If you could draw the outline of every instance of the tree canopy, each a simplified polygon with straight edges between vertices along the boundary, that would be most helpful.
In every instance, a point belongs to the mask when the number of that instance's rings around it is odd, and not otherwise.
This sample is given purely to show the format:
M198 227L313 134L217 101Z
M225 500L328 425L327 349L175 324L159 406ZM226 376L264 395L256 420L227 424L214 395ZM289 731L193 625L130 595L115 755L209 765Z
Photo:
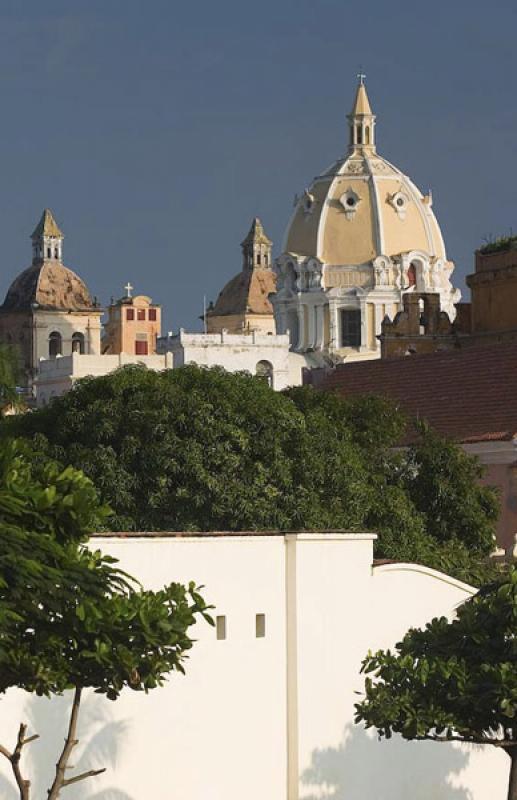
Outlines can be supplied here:
M508 799L517 799L517 568L513 567L499 580L486 586L459 608L455 619L448 621L445 617L434 619L422 630L411 629L395 649L369 654L362 664L362 671L367 674L365 699L356 706L356 722L364 722L367 727L375 727L380 735L388 738L397 732L407 739L428 739L436 741L458 741L492 745L504 749L512 759Z
M183 661L192 645L189 629L199 617L207 617L207 608L194 583L188 587L173 583L156 592L146 591L132 578L119 570L114 559L87 548L83 543L108 515L108 509L100 505L92 482L72 467L61 468L58 464L35 455L26 444L3 442L0 450L0 692L15 686L46 697L73 688L74 698L67 738L57 764L55 778L49 792L49 800L56 800L62 788L104 770L93 770L70 778L64 773L76 741L77 716L83 689L90 688L114 701L124 688L147 691L161 685L172 670L183 671ZM29 800L30 785L22 776L20 761L23 747L37 737L26 735L26 726L22 724L13 751L0 744L0 753L10 761L22 800Z
M17 390L17 381L20 373L19 358L17 348L0 342L0 411L7 407L11 406L18 405L20 400Z
M205 369L194 366L158 373L134 365L103 377L79 381L71 392L51 402L48 407L2 423L3 435L30 438L32 447L86 472L115 512L109 524L115 530L371 529L379 533L377 556L421 561L473 580L473 564L492 549L497 505L493 490L478 485L479 464L456 446L423 429L418 445L403 451L393 451L407 423L392 405L376 397L351 400L305 387L278 394L263 381L244 373L230 374L219 368Z

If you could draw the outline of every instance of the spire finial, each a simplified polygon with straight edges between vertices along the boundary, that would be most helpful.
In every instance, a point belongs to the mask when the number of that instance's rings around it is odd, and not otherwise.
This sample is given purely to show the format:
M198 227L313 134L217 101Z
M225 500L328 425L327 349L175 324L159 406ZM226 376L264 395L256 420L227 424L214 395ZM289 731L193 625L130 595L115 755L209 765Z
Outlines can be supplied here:
M372 112L367 93L365 83L366 74L361 71L357 74L358 82L354 104L351 112L348 116L350 133L349 142L349 149L352 151L358 148L369 148L369 152L375 152L375 138L374 134L375 120L375 116Z
M128 282L124 288L125 288L127 293L126 296L128 299L132 297L131 292L132 291L134 287Z

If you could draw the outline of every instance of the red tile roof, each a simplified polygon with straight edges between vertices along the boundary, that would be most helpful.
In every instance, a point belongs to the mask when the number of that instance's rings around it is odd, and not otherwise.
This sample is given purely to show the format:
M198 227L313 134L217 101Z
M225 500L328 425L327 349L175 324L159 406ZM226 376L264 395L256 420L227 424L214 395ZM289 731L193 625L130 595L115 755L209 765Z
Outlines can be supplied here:
M497 343L445 352L339 365L320 385L321 389L338 391L345 396L379 395L391 398L404 413L413 418L426 419L438 432L457 441L465 443L509 440L517 433L517 343Z

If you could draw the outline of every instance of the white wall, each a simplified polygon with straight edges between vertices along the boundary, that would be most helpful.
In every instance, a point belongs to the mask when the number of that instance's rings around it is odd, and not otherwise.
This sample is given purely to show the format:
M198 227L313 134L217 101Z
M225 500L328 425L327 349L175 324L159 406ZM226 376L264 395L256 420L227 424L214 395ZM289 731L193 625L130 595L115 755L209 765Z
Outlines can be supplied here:
M357 669L368 648L390 646L412 625L422 625L434 615L449 614L472 590L435 572L406 564L372 568L373 537L368 534L176 535L98 538L93 543L120 559L122 567L140 578L147 587L157 588L172 580L205 583L204 595L227 620L227 640L217 641L215 631L203 622L195 626L196 643L186 665L187 677L174 676L165 688L152 691L147 697L127 690L116 704L94 695L87 700L81 737L84 754L75 762L78 770L106 765L109 771L90 783L68 788L66 798L108 800L282 800L504 800L507 771L506 756L433 743L378 742L353 722L353 706L364 683ZM12 744L21 718L45 736L31 746L38 780L53 766L64 723L64 709L59 701L36 700L12 690L1 701L0 743ZM255 638L255 614L266 614L266 638ZM0 776L0 797L15 799ZM43 796L43 782L35 799Z
M297 370L290 357L288 335L272 335L253 332L249 334L230 334L225 331L215 334L189 334L181 329L177 335L159 338L157 345L159 352L170 351L173 355L174 367L192 363L202 366L220 366L229 371L246 371L256 375L257 364L261 361L269 361L273 368L273 389L282 390L291 385L300 385L302 380L301 360Z

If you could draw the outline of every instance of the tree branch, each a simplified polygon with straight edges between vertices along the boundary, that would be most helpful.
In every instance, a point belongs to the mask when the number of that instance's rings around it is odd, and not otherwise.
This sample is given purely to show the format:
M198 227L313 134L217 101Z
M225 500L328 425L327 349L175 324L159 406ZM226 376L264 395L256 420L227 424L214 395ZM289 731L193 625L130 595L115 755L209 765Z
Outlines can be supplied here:
M456 736L444 737L433 735L423 735L414 737L415 740L427 740L444 743L451 742L455 742L484 745L487 744L498 747L507 748L517 747L517 741L512 741L503 739L499 739L476 737L464 737Z
M25 735L27 728L27 724L21 723L18 732L17 742L14 750L11 754L4 746L0 745L0 753L10 761L13 772L20 794L20 800L29 800L30 790L30 781L23 778L19 764L21 757L23 747L27 744L40 737L36 734L26 738Z
M12 755L3 745L0 745L0 754L2 755L10 761L11 761Z
M65 779L63 782L63 787L70 785L85 779L89 777L93 777L98 775L106 771L106 768L103 768L95 770L90 770L73 777L69 779Z
M56 772L54 780L48 792L48 800L57 800L61 790L65 783L65 773L72 750L77 745L78 741L76 737L78 716L81 698L81 687L76 686L72 706L68 730L64 746L56 766Z

